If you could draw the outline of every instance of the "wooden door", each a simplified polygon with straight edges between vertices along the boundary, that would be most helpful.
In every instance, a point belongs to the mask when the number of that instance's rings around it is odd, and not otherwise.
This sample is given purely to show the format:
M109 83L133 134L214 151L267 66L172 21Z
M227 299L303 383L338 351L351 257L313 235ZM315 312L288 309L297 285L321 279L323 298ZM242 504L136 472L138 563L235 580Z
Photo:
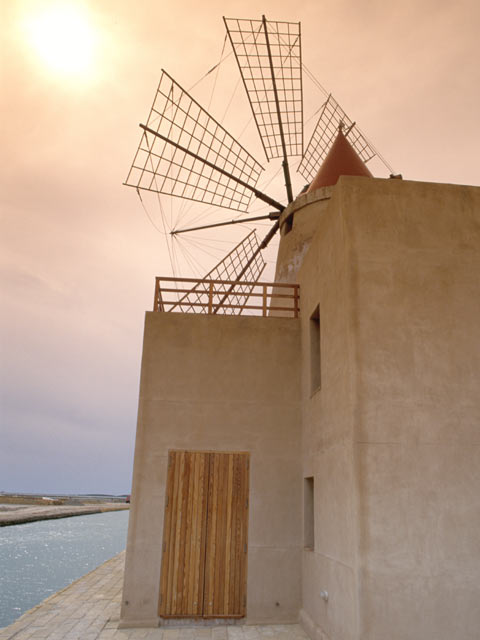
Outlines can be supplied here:
M245 615L246 607L246 588L248 508L248 454L238 454L234 453L218 454L211 454L210 467L205 564L204 613L204 617L241 617Z
M248 487L249 453L230 453L171 451L169 457L166 498L160 604L159 613L162 617L244 617L246 610L246 586L248 515Z
M201 616L203 612L203 594L206 524L210 455L205 453L171 451L169 455L163 543L160 614L164 616Z

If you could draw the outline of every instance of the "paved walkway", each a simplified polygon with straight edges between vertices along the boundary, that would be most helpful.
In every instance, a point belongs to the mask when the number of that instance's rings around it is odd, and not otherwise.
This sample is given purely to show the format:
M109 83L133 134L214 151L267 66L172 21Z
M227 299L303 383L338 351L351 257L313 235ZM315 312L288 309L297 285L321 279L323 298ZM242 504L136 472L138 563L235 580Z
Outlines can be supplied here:
M22 616L13 624L0 630L0 640L184 640L308 640L300 625L230 626L222 626L194 628L118 629L121 594L123 583L125 552L122 552L85 576L45 600Z

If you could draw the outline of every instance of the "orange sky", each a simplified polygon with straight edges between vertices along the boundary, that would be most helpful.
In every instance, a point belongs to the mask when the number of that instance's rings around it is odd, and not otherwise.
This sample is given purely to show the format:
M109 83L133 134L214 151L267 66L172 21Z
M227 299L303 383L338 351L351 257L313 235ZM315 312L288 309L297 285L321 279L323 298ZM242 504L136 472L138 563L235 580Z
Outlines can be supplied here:
M162 66L185 88L191 87L219 60L225 36L222 15L260 19L262 11L271 20L302 21L303 62L351 116L398 172L407 179L480 185L479 143L480 51L478 35L480 8L477 1L409 0L399 2L338 0L281 2L222 2L96 0L76 2L85 12L94 34L93 66L82 75L55 70L34 53L24 21L36 11L52 5L48 0L12 0L1 3L2 45L2 229L2 443L0 463L0 490L128 492L130 486L144 310L151 308L155 274L170 275L171 267L163 236L151 225L134 190L122 186L140 138L138 123L146 120ZM211 104L212 115L222 118L239 76L231 55L216 74L211 74L192 91L201 103L208 103L216 76L216 88ZM231 241L244 237L246 228L205 234L207 254L187 241L177 252L184 276L193 273L183 254L189 250L200 271L208 271ZM238 90L223 124L237 136L251 117L243 94ZM304 80L305 119L319 107L324 98L311 82ZM161 198L168 214L185 222L203 208L184 212L180 204ZM251 122L241 142L266 165ZM145 205L156 226L162 225L157 201L145 198ZM284 200L282 181L275 181L268 188L269 193ZM223 209L212 217L231 219L233 213ZM295 185L298 190L305 181L297 175Z

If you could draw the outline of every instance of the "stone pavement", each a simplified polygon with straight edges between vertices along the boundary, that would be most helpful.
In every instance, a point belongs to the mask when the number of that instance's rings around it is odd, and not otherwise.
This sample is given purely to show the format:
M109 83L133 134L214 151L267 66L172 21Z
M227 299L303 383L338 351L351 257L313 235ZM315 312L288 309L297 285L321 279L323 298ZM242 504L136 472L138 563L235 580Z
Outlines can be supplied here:
M299 625L266 625L260 626L246 625L187 628L183 627L148 629L118 629L121 595L123 583L125 552L122 552L102 565L62 590L51 596L23 615L15 622L7 627L0 628L0 640L150 640L309 640Z

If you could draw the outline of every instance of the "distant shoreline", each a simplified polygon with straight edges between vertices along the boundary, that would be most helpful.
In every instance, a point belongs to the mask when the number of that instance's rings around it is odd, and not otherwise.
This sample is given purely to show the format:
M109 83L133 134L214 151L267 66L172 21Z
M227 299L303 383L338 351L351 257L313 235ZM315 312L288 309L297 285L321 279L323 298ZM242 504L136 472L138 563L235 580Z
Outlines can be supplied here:
M99 498L79 496L66 496L57 499L35 496L24 496L9 494L0 495L0 527L16 525L43 520L63 518L129 509L129 505L119 498L114 502L111 497Z

